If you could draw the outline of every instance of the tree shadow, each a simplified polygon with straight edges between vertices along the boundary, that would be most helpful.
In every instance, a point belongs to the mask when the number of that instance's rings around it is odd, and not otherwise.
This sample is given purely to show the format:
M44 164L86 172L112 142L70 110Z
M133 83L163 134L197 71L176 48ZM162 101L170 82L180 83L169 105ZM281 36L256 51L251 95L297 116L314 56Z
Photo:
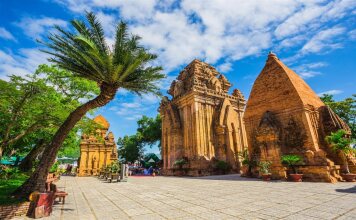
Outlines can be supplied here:
M246 177L242 177L238 174L229 174L227 175L216 175L197 177L192 177L188 176L176 177L179 178L193 179L206 180L216 180L235 181L241 181L248 182L246 181L254 182L259 181L257 182L262 182L262 180L258 178ZM269 181L264 181L267 182L274 183L281 182L281 180L273 180Z
M74 211L76 209L68 208L61 208L61 211Z
M356 193L356 185L350 188L344 189L338 189L334 190L337 192L346 193Z

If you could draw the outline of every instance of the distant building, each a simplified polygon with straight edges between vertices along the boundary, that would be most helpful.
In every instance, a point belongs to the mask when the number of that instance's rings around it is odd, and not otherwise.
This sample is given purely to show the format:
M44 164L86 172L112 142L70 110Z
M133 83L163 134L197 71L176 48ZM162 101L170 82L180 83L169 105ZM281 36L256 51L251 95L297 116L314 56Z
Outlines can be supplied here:
M176 160L184 159L188 162L185 166L187 171L186 175L196 176L213 174L213 169L214 163L218 160L225 161L233 167L235 171L239 171L241 162L238 157L237 154L247 148L247 140L245 132L244 123L242 119L245 105L245 99L239 90L235 89L232 94L228 94L231 85L224 75L219 73L216 69L208 64L198 60L193 60L189 65L182 70L176 80L173 81L168 92L172 97L171 101L167 96L163 98L159 109L162 119L162 138L161 142L163 166L163 173L167 175L173 175L176 167L174 165Z
M78 175L83 176L97 175L102 167L109 165L113 162L118 161L118 155L113 133L108 131L110 125L107 121L103 116L100 115L92 119L102 127L96 130L96 135L90 134L92 135L83 134L81 138L80 149L80 153Z

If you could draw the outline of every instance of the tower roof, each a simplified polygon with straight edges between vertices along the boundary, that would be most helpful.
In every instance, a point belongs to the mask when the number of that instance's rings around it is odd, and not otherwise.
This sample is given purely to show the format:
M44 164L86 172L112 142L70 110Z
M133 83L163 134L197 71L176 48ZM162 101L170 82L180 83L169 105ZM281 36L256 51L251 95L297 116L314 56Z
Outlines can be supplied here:
M109 129L110 125L108 121L101 115L99 115L97 116L92 120L102 126L104 129Z
M211 65L198 59L195 59L189 63L183 70L182 72L181 70L180 76L184 71L188 71L190 75L191 74L195 74L200 73L200 74L204 72L204 69L208 69L210 70L209 72L214 76L218 76L220 73Z
M264 111L270 110L271 111L276 111L291 108L299 108L306 105L310 105L316 108L324 105L324 104L317 95L301 77L279 60L277 56L273 53L269 53L265 66L255 81L248 100L245 114L245 118L255 114L254 111L259 108Z
M282 63L274 53L270 53L267 62L269 62L276 63L276 65L280 65L283 69L284 70L281 74L286 74L293 85L300 98L303 103L303 104L307 104L312 105L316 107L324 106L325 104L321 101L319 97L303 79L297 74L292 70L286 66L283 62Z

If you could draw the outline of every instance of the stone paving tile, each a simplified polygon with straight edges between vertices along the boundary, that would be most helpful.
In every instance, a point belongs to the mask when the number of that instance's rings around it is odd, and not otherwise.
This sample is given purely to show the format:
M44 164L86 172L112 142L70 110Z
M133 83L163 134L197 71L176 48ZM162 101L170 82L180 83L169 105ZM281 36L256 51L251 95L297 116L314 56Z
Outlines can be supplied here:
M165 218L155 213L151 213L153 214L148 214L142 215L134 216L130 219L141 220L156 220L165 219Z
M250 211L239 208L225 208L227 209L222 209L218 210L219 212L227 214L233 216L237 217L239 216L243 216L245 214L249 213Z
M77 219L82 220L93 219L97 220L106 219L207 219L315 219L356 219L356 183L340 183L336 184L320 183L298 183L274 181L268 183L258 180L242 178L237 175L227 175L195 178L159 177L152 178L148 177L139 178L131 177L127 183L106 183L94 177L62 177L57 184L63 190L69 193L65 204L55 204L52 216L45 218L56 220Z
M340 214L336 213L332 213L318 210L314 209L309 209L299 212L300 214L309 216L321 219L332 219L336 218L340 216Z
M216 211L206 211L208 212L204 212L197 215L198 216L204 219L212 220L221 219L238 219L237 217L226 214Z
M164 210L160 210L159 213L159 214L168 219L179 218L187 217L192 216L190 213L177 209L168 209Z
M204 207L198 206L189 206L191 207L183 208L182 210L189 213L193 214L197 214L207 212L210 210Z
M279 219L279 218L263 214L255 212L251 212L246 214L245 214L242 216L240 216L241 219L248 220L259 220L257 219L272 220Z
M315 218L313 217L300 214L293 214L289 216L288 216L282 219L289 220L319 220L319 218Z
M264 210L259 210L253 213L257 213L265 215L274 217L279 218L283 218L287 216L291 215L291 213L287 211L283 210L277 209L274 207L269 207L271 208L262 209Z

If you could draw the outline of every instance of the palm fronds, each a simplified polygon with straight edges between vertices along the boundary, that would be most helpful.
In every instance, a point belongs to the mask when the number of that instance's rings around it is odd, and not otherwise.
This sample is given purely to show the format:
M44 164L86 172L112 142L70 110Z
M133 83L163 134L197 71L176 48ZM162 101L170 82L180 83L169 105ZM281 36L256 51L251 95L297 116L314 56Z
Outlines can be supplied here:
M47 46L51 50L42 50L52 56L49 60L64 69L71 71L74 75L94 81L100 84L105 83L117 88L124 88L135 93L140 94L148 92L158 94L159 90L155 82L165 77L161 72L162 68L149 66L150 62L156 59L156 55L150 53L143 47L139 43L140 37L135 35L129 35L128 32L127 24L121 21L117 26L115 38L115 42L112 52L105 40L104 30L101 24L93 13L87 11L86 18L88 23L78 20L73 20L71 23L75 31L73 32L65 30L58 26L54 26L58 33L53 33L48 36L49 41L41 43Z

